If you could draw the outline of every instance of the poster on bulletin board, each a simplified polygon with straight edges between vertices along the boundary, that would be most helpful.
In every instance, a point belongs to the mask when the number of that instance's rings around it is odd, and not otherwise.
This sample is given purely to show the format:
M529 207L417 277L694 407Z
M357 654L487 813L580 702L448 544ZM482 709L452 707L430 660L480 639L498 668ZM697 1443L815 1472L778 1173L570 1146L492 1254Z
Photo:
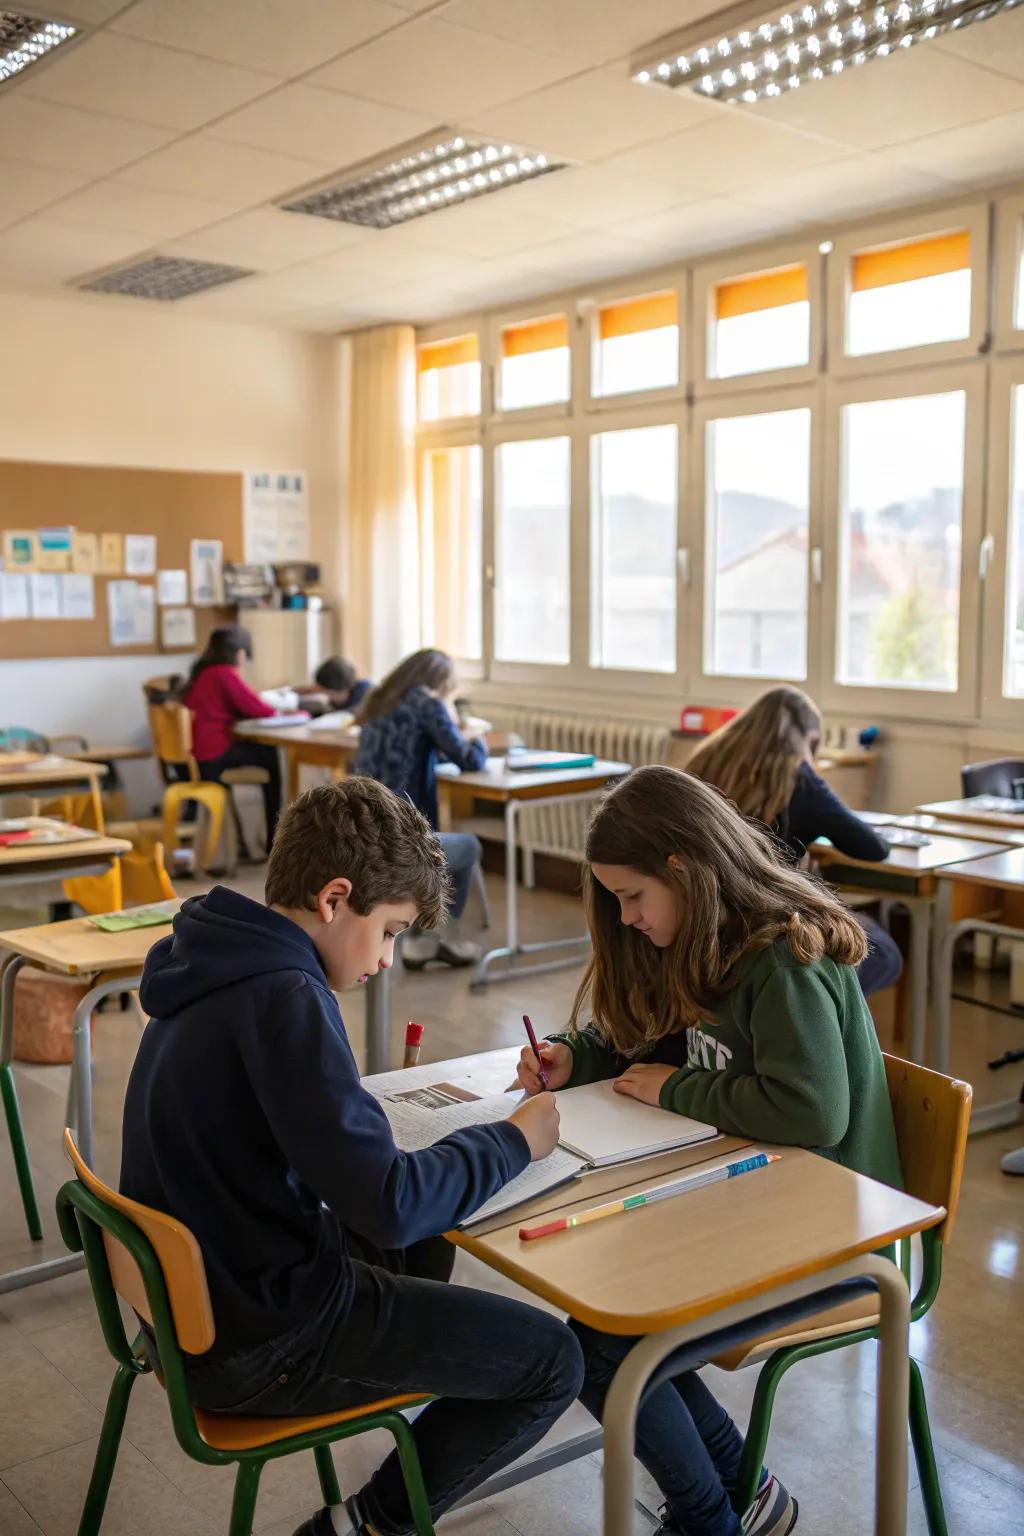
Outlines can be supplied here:
M306 475L304 471L273 472L258 471L245 473L244 482L243 523L244 563L260 565L309 560L309 519Z

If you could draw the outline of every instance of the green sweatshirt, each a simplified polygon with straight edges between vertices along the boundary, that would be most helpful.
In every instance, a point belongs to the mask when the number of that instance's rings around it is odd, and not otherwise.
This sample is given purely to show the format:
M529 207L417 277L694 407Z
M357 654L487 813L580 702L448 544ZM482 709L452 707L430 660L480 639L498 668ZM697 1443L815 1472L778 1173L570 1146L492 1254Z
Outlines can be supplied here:
M627 1059L602 1043L592 1024L578 1033L555 1036L570 1047L574 1057L569 1086L617 1076L636 1060L678 1066L659 1094L662 1107L714 1125L721 1131L755 1140L802 1146L885 1183L903 1187L883 1060L873 1025L853 968L827 959L808 965L798 962L784 939L752 955L740 963L738 978L711 1021L662 1038L641 1055Z

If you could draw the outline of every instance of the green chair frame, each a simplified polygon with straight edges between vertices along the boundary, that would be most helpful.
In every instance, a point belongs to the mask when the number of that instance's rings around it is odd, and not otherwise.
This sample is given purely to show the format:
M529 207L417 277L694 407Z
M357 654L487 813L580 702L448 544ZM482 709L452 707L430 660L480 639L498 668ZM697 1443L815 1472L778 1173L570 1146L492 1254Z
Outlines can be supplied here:
M103 1235L104 1231L125 1247L137 1264L143 1280L174 1432L181 1449L195 1461L214 1466L238 1464L228 1536L250 1536L262 1470L268 1461L312 1449L326 1505L341 1503L341 1493L330 1449L331 1443L383 1427L394 1437L417 1536L435 1536L415 1440L410 1423L397 1408L374 1409L356 1418L302 1432L251 1449L224 1451L210 1446L201 1436L188 1390L182 1351L177 1338L162 1269L150 1241L128 1217L96 1196L77 1178L63 1185L57 1196L57 1219L66 1245L74 1252L83 1252L104 1339L116 1365L77 1536L99 1536L131 1393L137 1378L152 1372L141 1334L130 1344L110 1271ZM430 1401L426 1395L409 1407Z
M29 1235L33 1241L42 1241L43 1231L32 1176L23 1124L21 1117L13 1071L10 1062L2 1062L0 1066L0 1089L18 1185Z

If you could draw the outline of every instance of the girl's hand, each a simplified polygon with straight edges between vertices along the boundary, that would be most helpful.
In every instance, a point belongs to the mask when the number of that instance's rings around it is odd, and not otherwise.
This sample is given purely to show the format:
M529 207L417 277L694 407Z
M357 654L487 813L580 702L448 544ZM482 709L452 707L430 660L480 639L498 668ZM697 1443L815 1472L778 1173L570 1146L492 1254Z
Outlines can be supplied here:
M678 1069L673 1066L652 1063L650 1064L635 1064L613 1083L614 1091L628 1096L656 1107L660 1105L660 1093L665 1083Z
M571 1076L572 1066L572 1052L563 1042L539 1041L540 1052L546 1070L549 1090L555 1090L565 1086ZM525 1046L522 1051L517 1070L518 1085L522 1087L529 1097L545 1091L541 1081L536 1057L531 1046Z

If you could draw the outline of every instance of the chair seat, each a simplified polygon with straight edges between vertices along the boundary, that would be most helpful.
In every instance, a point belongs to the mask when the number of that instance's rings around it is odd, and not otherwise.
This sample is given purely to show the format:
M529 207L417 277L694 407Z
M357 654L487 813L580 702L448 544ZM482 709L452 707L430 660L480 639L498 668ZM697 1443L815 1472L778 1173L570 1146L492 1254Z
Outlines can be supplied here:
M401 1394L349 1409L313 1416L266 1417L240 1416L209 1412L198 1408L194 1409L197 1427L204 1442L214 1449L226 1452L239 1452L258 1448L272 1443L367 1417L377 1413L422 1404L430 1400L422 1394Z
M762 1362L777 1349L821 1340L878 1326L879 1318L877 1299L869 1295L859 1297L811 1318L747 1342L714 1358L712 1363L722 1369L733 1371Z
M233 785L262 785L269 782L271 776L266 769L254 766L243 767L225 769L220 776L222 783Z

